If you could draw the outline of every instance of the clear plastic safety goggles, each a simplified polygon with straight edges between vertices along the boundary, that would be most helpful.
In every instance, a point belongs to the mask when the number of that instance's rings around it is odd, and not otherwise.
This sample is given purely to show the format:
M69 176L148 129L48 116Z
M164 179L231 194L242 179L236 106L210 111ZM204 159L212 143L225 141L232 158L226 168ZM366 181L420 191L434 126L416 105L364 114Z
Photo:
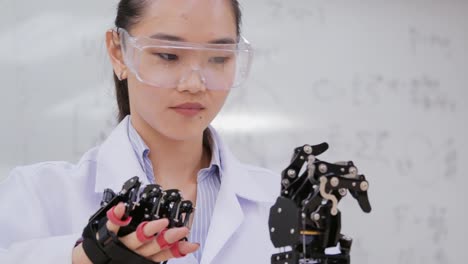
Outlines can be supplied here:
M252 49L250 44L245 38L241 37L237 44L206 44L177 41L160 40L147 37L132 37L124 28L116 28L115 31L119 34L120 38L124 61L131 72L133 72L138 80L146 84L160 88L174 88L191 78L197 77L207 89L214 90L227 90L231 88L240 86L246 79L248 75L253 55Z

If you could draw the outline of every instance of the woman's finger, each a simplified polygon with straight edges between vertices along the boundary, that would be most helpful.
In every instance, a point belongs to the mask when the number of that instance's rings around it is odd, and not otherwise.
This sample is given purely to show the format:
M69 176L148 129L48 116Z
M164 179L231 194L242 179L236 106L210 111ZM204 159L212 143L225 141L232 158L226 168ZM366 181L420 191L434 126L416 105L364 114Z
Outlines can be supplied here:
M192 253L199 249L200 245L198 243L194 243L183 241L181 241L176 243L173 247L177 247L180 254L185 255ZM148 257L150 259L155 262L161 262L175 257L173 253L172 254L171 249L166 249L152 256Z
M153 236L157 233L162 231L163 230L168 226L169 222L167 219L159 219L161 220L156 220L148 222L143 228L143 232L144 236L149 237ZM151 243L155 240L154 237L149 241L140 241L137 235L136 231L125 236L120 238L120 239L129 249L134 250L144 245L145 244Z
M189 231L189 229L185 227L180 227L182 228L173 228L167 229L167 231L163 233L164 240L169 244L172 244L182 239L188 235ZM160 245L157 240L158 239L154 239L149 242L136 249L135 252L143 256L148 257L156 254L162 250L165 250L165 248L161 249ZM162 234L158 234L158 236L160 235Z
M125 204L121 202L112 209L109 210L113 210L113 212L114 216L118 219L120 219L124 216L125 212ZM116 234L117 234L120 228L120 226L116 224L109 220L106 223L107 229L112 232Z

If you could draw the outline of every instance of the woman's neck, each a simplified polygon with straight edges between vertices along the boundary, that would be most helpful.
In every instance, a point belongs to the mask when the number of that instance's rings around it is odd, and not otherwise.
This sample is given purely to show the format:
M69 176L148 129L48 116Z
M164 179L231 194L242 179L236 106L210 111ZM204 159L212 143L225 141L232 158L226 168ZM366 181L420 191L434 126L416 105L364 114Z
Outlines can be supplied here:
M132 124L149 148L150 150L149 157L152 163L156 183L160 185L165 189L176 189L183 190L192 185L196 185L197 181L197 175L199 170L209 166L211 154L203 145L203 133L198 137L185 140L175 140L167 137L156 131L143 121L142 122L135 118L132 118Z

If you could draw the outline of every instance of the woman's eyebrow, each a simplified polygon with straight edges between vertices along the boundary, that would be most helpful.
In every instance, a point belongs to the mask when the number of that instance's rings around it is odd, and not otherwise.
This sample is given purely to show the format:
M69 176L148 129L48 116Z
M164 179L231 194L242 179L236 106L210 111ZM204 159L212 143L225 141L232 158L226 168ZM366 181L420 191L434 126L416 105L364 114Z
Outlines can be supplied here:
M186 42L187 41L183 38L176 36L163 33L156 33L158 34L151 35L150 38L157 39L161 40L174 41ZM235 44L236 42L234 39L230 38L220 38L222 39L218 39L210 41L207 43L214 44Z

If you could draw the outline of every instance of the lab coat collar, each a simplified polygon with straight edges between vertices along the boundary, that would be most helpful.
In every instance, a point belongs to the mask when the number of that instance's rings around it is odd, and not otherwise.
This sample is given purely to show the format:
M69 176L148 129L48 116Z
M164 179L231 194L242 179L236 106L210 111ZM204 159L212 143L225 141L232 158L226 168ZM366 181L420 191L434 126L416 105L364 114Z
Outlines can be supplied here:
M146 175L141 167L129 140L127 128L129 120L129 116L128 116L122 120L100 147L97 157L97 167L95 189L95 193L102 193L104 189L109 188L116 192L119 192L126 181L134 176L138 176L142 182L142 186L149 184Z

